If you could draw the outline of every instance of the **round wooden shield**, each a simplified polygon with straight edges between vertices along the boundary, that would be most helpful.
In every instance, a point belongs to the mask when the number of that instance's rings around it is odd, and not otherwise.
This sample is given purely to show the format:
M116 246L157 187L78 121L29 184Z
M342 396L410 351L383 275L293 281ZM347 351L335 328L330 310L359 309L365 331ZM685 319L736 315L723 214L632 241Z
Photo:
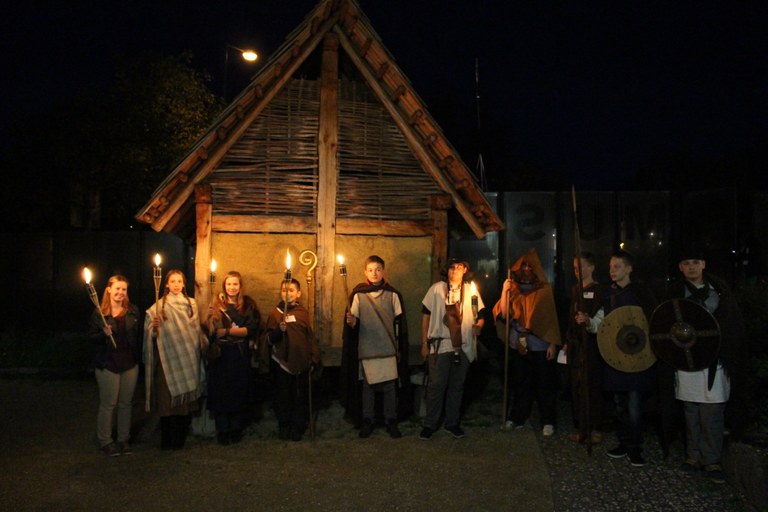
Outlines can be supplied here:
M707 309L692 301L685 299L671 299L658 306L652 314L650 325L650 334L652 349L658 358L678 370L695 371L707 368L715 361L719 353L721 335L718 322Z
M630 373L639 372L649 368L656 362L656 357L651 349L648 333L648 323L642 308L638 306L623 306L613 310L607 315L598 329L597 338L600 354L609 365L618 370Z

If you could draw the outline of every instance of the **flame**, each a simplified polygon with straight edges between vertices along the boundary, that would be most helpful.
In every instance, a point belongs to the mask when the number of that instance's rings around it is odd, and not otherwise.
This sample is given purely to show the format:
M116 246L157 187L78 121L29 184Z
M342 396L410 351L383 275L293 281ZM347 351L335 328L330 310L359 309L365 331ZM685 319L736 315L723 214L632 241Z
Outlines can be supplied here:
M217 265L216 260L212 258L211 260L210 269L211 273L213 273L216 271Z
M340 265L344 265L344 258L340 253L337 257L338 262Z
M85 282L86 284L90 284L91 278L92 278L91 271L86 267L84 267L82 274Z
M291 256L289 251L287 248L286 253L286 269L289 270L291 269Z
M471 284L471 295L476 296L477 294L477 290L474 281L472 281Z
M155 256L154 259L155 265L156 267L160 267L161 261L161 256L157 252Z

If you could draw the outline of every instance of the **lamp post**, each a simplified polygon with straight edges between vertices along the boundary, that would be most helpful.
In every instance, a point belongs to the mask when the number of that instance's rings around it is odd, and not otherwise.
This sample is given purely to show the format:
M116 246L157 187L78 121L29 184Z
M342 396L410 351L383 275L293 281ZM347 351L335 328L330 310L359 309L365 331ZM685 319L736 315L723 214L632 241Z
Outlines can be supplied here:
M252 50L245 50L227 43L225 49L225 58L223 78L223 87L222 85L224 101L227 101L227 75L229 63L229 57L230 49L238 51L243 59L248 62L254 62L259 58L256 52Z

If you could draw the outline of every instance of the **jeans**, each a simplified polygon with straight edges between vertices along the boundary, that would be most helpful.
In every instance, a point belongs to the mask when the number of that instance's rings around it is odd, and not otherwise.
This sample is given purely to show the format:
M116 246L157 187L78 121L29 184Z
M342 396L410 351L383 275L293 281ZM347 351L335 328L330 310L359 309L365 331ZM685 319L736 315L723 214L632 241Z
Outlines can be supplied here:
M113 411L117 406L117 442L127 442L130 437L132 401L139 370L137 365L132 368L121 373L114 373L105 369L96 369L95 374L99 390L99 405L97 417L97 436L101 447L112 443L112 427Z

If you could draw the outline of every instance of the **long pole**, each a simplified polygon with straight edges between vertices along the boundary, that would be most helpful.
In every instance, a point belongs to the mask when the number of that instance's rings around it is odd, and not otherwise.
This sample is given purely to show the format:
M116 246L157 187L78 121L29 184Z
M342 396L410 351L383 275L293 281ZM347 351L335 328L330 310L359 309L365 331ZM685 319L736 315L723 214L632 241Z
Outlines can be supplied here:
M580 325L578 330L580 346L578 352L578 358L576 362L580 378L579 385L580 397L579 404L580 432L587 447L588 455L592 452L591 434L590 399L589 395L590 387L589 382L588 353L590 349L585 325ZM575 189L572 185L572 199L574 226L574 236L576 265L577 291L576 306L577 312L584 312L583 297L584 293L581 264L581 245Z
M508 384L509 362L510 327L511 287L507 291L506 297L505 328L505 338L504 342L505 346L504 353L504 368L503 393L502 416L501 426L502 430L506 428L506 420L508 405ZM507 273L507 280L511 280L511 268L508 268Z

